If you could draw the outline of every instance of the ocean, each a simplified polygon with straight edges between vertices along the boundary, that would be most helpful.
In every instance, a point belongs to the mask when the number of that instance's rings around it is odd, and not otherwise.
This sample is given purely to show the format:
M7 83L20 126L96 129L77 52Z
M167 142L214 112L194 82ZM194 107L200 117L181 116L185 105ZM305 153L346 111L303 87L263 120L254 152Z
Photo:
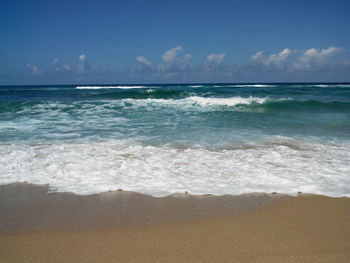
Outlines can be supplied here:
M120 189L158 196L166 196L174 193L209 194L219 195L264 192L269 193L274 192L295 195L299 192L350 197L350 84L339 83L273 84L224 84L144 85L44 86L0 86L0 184L23 182L38 184L49 184L51 191L68 192L85 195Z

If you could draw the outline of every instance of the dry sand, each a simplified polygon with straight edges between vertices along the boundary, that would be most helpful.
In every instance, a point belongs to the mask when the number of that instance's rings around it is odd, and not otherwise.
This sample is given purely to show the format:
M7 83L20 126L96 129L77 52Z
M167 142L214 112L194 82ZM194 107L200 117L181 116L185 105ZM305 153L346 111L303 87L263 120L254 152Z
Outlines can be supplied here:
M286 197L278 195L253 195L216 197L210 196L198 197L183 195L164 198L154 198L133 193L115 192L91 196L77 196L70 194L47 194L45 187L26 185L12 185L0 188L0 262L350 262L350 198L333 198L311 195L302 195L298 197Z

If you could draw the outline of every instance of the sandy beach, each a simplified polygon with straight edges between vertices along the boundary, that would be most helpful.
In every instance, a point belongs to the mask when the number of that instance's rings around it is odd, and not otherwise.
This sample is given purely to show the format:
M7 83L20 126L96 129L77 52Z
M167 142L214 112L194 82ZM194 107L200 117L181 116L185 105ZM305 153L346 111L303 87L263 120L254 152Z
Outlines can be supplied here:
M118 1L22 1L0 0L0 263L259 263L350 263L350 1L257 1L148 1L140 0Z
M141 194L119 191L87 196L81 196L68 193L47 193L48 187L25 184L13 184L0 187L0 248L0 262L7 262L350 262L350 199L301 194L297 197L289 197L277 194L254 194L239 196L192 196L185 193L162 198L156 198Z

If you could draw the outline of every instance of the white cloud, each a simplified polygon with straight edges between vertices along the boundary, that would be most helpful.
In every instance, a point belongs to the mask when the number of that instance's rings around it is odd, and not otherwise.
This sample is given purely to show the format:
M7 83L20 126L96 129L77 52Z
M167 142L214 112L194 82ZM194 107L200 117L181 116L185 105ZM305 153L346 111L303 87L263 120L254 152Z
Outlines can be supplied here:
M156 68L157 72L173 72L173 73L187 70L187 69L191 68L192 55L190 54L186 54L182 57L179 57L178 54L182 49L181 45L171 49L164 52L162 56L164 63L157 66Z
M191 54L187 54L184 56L184 60L189 61L193 60L192 59L192 55Z
M286 68L287 66L287 60L290 55L294 53L295 52L290 49L286 48L280 52L275 54L271 54L270 56L266 56L263 51L258 51L255 55L251 56L250 60L252 61L255 66L257 66L270 70L272 69L277 70L282 70Z
M142 68L147 68L151 67L151 63L148 59L143 56L140 56L136 57L136 59L139 64Z
M143 56L139 56L137 57L136 58L136 59L139 65L140 70L146 72L152 71L153 69L152 64L148 59Z
M55 58L52 63L52 64L57 72L66 72L71 70L71 66L70 66L66 64L60 64L62 63L58 60L60 59Z
M42 75L42 71L39 67L29 64L27 64L27 68L30 70L33 75L38 76Z
M66 71L70 71L71 69L72 68L68 65L64 64L62 65L62 69Z
M219 53L217 54L213 54L207 55L206 60L206 61L204 64L204 69L208 71L216 69L222 64L226 56L226 54L224 53Z
M183 58L178 58L177 65L177 69L181 71L185 70L189 68L190 68L190 64L192 60L192 55L190 54L185 54Z
M87 58L85 54L83 54L79 56L79 59L77 69L77 73L81 74L87 71L91 68L87 60Z
M330 48L321 49L311 48L305 51L293 64L293 69L298 70L307 70L305 71L322 70L328 68L330 68L333 64L334 66L334 61L332 61L333 56L337 53L343 50L341 49L343 48L333 47L328 47Z
M172 63L176 60L177 54L179 52L183 49L182 48L181 46L178 46L176 47L164 52L162 56L162 60L163 59L165 63L171 64Z
M78 56L78 61L76 65L63 64L58 58L53 59L52 64L53 67L56 72L62 73L83 74L88 72L91 73L96 72L100 72L101 70L99 67L95 66L91 66L85 54L82 54Z

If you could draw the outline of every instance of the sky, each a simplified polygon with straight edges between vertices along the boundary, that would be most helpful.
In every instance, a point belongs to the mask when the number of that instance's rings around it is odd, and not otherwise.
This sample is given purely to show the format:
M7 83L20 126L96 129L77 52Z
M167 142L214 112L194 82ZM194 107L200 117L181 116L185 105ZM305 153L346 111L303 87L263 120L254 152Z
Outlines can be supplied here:
M188 83L255 82L350 82L350 1L334 0L300 0L286 1L282 0L208 1L179 0L173 1L136 0L120 1L94 0L74 1L0 0L0 85L71 84L89 84Z

